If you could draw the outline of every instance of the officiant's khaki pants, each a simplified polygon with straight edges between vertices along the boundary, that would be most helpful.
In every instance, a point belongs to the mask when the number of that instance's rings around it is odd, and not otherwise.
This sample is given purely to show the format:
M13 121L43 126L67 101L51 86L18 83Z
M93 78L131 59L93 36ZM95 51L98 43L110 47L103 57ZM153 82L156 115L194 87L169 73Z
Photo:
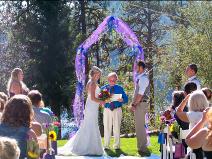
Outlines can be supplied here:
M113 109L115 110L111 111L110 109L106 108L104 110L103 122L104 124L104 146L105 148L109 148L111 135L112 131L112 126L113 128L114 142L114 146L112 146L116 149L120 148L120 130L122 115L122 108Z
M148 103L144 102L143 102L138 105L137 106L134 113L135 121L135 126L137 141L137 147L139 151L146 151L147 139L145 127L145 114L147 113L148 107Z

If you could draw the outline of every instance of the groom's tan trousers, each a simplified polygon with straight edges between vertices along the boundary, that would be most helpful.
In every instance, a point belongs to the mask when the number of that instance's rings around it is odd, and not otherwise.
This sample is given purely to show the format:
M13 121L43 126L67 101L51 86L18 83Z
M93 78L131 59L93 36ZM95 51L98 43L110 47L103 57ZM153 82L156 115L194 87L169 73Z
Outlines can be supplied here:
M113 133L115 141L113 147L116 149L120 148L120 130L122 115L122 108L113 109L115 110L111 111L110 109L106 108L104 110L103 122L104 124L104 146L105 148L109 148L111 135L112 131L112 126L113 128Z
M139 151L146 151L147 139L145 127L145 114L147 113L148 107L148 103L144 102L141 102L141 103L137 105L134 113L135 121L135 126L137 141L137 147Z

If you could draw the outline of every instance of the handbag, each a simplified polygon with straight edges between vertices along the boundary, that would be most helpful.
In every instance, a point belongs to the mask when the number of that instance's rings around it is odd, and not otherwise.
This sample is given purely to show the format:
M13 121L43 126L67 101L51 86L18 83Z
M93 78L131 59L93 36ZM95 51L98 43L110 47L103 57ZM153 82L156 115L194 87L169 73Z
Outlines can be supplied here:
M176 144L175 145L175 149L174 158L184 158L185 156L185 148L183 144L182 143L178 143Z

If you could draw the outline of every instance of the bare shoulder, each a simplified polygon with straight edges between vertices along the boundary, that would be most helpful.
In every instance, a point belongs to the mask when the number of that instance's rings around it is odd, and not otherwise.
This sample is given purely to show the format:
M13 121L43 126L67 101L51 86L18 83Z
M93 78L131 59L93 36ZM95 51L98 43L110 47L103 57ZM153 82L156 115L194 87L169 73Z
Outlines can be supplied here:
M37 137L36 134L33 129L30 129L27 134L28 134L29 140L33 140L37 141Z
M89 81L89 85L91 88L95 88L97 84L95 82L91 81Z
M201 136L202 134L202 137L206 137L208 134L209 130L206 126L205 128L202 128L199 132Z
M36 122L32 122L32 128L36 135L39 136L42 134L42 128L40 123Z

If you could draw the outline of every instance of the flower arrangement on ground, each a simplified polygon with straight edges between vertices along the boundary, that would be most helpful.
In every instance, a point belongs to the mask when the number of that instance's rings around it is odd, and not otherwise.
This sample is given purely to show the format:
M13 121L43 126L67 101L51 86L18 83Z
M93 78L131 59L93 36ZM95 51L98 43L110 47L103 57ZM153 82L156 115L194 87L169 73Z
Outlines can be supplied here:
M175 120L175 119L171 113L171 111L169 110L165 110L167 111L163 112L160 118L160 131L163 131L164 129L167 125L171 125Z
M57 139L57 133L56 133L54 128L54 124L50 124L46 123L44 125L45 130L44 128L44 132L46 133L47 137L47 147L46 152L43 156L43 159L55 159L55 155L57 150L57 146L56 148L52 146L52 143L58 142L56 141Z
M30 159L38 159L40 156L40 151L38 143L37 143L33 140L27 140L27 158Z

